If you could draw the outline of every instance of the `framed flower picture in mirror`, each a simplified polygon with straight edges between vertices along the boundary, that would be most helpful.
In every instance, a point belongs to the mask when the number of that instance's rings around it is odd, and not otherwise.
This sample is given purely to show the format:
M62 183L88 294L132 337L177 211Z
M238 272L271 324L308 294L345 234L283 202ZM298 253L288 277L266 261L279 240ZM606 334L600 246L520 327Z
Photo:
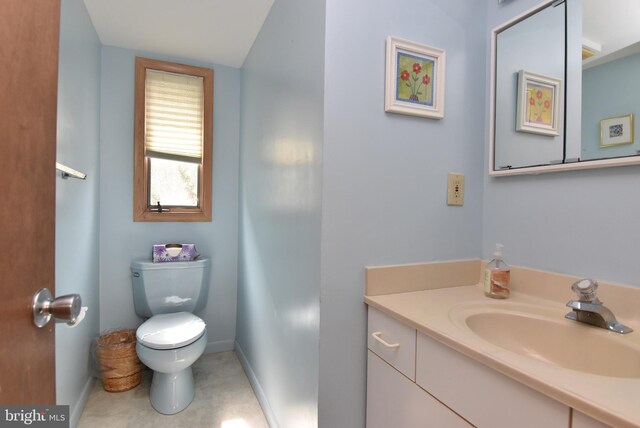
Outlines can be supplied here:
M561 80L555 78L520 70L518 74L518 81L516 123L516 131L532 133L551 136L559 135L559 104L561 85Z
M386 61L385 111L429 118L442 119L444 115L445 69L445 50L436 48L391 36L387 38Z

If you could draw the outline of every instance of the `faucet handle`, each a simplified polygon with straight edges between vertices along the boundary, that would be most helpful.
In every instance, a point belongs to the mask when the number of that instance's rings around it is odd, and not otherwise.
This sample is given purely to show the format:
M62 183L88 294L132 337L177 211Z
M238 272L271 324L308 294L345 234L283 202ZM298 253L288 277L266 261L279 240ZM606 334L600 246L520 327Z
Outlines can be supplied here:
M598 285L597 281L592 279L586 278L575 282L571 287L572 291L576 293L580 301L591 302L600 303L596 296L597 292Z

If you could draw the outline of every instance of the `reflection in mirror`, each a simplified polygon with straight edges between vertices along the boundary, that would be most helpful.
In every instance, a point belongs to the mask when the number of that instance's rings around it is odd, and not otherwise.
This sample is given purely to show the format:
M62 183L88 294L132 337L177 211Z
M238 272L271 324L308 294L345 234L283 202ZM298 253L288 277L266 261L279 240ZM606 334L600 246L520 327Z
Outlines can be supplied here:
M637 129L640 116L640 81L638 77L640 68L640 0L582 0L583 6L582 35L582 81L581 160L588 160L640 155L640 144L636 141L633 131Z
M514 25L497 33L495 65L495 140L494 169L505 170L540 165L545 165L561 163L564 157L564 113L565 45L565 3L548 6ZM522 121L528 123L525 127L521 126Z
M493 30L492 43L492 76L490 136L490 175L494 176L536 173L640 164L640 144L634 134L640 124L640 81L636 76L640 67L640 0L545 0L539 5ZM517 101L527 95L517 88L519 71L523 75L537 74L560 81L559 125L557 137L531 129L518 126L517 108L527 105Z

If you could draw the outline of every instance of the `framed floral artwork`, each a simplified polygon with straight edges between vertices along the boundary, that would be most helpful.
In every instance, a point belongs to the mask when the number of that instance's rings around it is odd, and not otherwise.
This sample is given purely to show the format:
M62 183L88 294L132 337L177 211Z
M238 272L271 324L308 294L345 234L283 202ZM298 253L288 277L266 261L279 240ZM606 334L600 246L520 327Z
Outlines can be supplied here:
M600 120L601 137L600 142L600 147L605 148L614 146L634 143L634 125L633 114Z
M445 72L445 50L436 48L391 36L387 38L386 59L385 111L390 112L429 118L440 119L444 118Z
M559 100L561 96L561 80L555 78L520 70L518 74L518 81L516 123L516 131L532 133L551 136L559 136Z

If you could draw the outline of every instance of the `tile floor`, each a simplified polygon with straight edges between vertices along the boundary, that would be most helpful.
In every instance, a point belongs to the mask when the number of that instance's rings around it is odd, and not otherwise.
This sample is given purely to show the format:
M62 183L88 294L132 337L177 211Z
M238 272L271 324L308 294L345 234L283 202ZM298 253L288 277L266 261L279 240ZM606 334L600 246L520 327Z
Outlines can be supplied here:
M268 424L234 351L203 355L193 366L196 389L195 399L188 408L177 414L169 416L157 413L151 406L148 395L152 372L145 370L141 384L132 390L119 393L110 393L103 390L100 380L96 381L78 425L79 428L147 427L180 428L184 427L241 428L268 428Z

